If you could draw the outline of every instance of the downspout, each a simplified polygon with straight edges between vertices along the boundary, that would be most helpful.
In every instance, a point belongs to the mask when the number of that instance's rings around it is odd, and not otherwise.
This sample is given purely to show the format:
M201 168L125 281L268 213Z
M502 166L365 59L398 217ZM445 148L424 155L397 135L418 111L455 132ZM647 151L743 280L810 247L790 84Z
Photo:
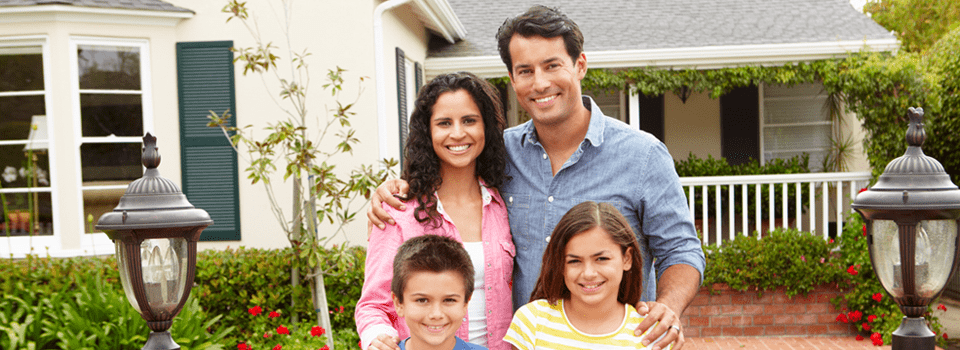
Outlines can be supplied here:
M386 76L384 64L383 41L383 34L382 17L385 12L396 7L410 2L412 0L389 0L382 3L375 8L374 15L375 68L377 101L377 106L379 145L379 159L383 159L387 157L387 143L384 137L387 131L386 100L386 88L385 84Z

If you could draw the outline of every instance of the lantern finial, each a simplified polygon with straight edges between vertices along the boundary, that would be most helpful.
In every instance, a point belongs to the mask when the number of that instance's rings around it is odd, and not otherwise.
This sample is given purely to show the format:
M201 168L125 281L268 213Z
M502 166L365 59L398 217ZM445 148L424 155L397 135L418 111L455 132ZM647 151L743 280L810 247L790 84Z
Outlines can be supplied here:
M147 169L154 169L158 167L160 162L160 156L156 142L156 137L147 132L143 138L142 163Z
M906 140L911 147L921 147L925 141L926 137L923 121L924 112L922 108L919 107L915 108L911 107L908 111L908 115L910 120L908 129L906 133Z

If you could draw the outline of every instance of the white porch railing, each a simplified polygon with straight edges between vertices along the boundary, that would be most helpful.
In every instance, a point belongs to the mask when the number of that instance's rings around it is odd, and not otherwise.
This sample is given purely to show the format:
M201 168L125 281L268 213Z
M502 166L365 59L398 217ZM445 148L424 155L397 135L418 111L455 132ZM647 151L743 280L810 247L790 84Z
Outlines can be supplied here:
M704 245L714 244L720 246L724 240L734 239L735 235L758 232L758 239L765 233L776 227L792 227L822 235L825 239L829 239L831 225L835 225L837 235L841 232L843 222L852 211L849 205L860 189L869 183L872 175L868 172L846 172L842 173L816 173L734 176L683 177L679 180L686 191L692 217L702 235Z

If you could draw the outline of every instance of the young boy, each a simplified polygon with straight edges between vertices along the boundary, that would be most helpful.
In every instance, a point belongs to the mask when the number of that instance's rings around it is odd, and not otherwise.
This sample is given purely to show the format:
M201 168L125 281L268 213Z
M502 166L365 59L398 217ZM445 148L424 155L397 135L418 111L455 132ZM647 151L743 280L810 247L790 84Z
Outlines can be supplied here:
M474 269L468 254L461 244L451 238L435 235L424 235L406 241L399 248L394 260L391 287L391 294L398 316L403 317L410 332L410 337L400 342L400 350L487 350L484 347L466 342L455 335L468 310L467 306L473 292L474 282Z

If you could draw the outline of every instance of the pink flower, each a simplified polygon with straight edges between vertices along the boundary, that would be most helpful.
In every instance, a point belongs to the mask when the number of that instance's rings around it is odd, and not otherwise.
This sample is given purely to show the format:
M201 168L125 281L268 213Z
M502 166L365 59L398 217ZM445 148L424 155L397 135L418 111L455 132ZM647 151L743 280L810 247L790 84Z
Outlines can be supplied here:
M277 327L276 332L278 334L285 334L289 335L290 334L288 328L285 327L281 325Z
M862 328L864 331L868 331L871 330L871 326L867 323L862 323Z
M800 255L802 256L800 258L802 262L806 262L806 259L804 255Z
M939 304L937 307L938 310L947 311L947 309L945 305L943 304Z
M825 262L825 258L821 257L820 262L821 264Z
M311 329L310 334L315 337L318 336L325 334L325 329L319 326L313 326Z
M841 313L837 316L836 320L837 322L846 323L848 322L848 319L846 314L845 313Z
M280 314L276 311L271 311L268 315L269 318L275 318L280 316Z
M255 306L247 310L251 315L255 316L259 315L262 311L262 308L259 306Z
M848 273L855 276L859 273L858 272L855 268L855 266L851 265L847 270Z
M883 297L882 293L875 293L872 297L875 301L880 302L881 302Z

